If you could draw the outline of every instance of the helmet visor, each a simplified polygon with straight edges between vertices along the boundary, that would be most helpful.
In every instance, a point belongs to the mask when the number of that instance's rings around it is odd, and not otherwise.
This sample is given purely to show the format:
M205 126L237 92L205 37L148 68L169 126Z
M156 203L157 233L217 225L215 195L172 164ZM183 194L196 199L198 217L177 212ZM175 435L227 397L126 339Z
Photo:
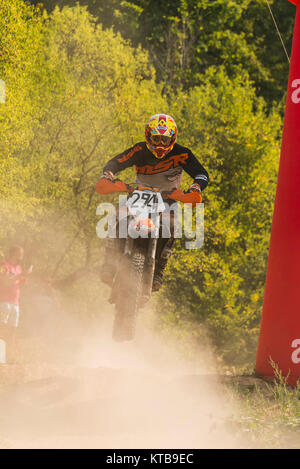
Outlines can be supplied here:
M161 144L164 146L169 146L172 140L172 137L165 135L161 135L157 134L153 135L153 133L150 138L152 143L155 145L157 145Z

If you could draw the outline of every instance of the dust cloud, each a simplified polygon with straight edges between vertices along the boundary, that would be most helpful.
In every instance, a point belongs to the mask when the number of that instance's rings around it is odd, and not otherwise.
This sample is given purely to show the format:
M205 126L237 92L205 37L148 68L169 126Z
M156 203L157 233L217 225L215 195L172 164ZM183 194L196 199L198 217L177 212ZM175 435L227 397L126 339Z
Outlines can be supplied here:
M92 321L89 328L83 327L81 322L70 315L66 315L46 347L46 332L34 331L34 337L21 340L23 357L30 344L37 351L28 353L28 360L15 365L3 365L0 370L0 447L5 448L229 448L235 448L241 445L231 427L232 417L237 410L228 400L215 372L212 355L206 350L201 350L191 359L187 359L178 351L175 339L163 337L146 322L147 310L140 313L136 338L133 342L115 343L111 338L113 308L104 302L101 321Z

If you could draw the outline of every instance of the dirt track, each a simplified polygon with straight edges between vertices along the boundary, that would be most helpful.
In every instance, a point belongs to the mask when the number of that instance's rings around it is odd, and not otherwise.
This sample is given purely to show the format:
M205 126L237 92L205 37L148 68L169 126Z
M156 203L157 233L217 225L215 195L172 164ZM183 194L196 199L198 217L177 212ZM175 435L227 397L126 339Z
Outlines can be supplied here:
M0 448L199 448L226 448L247 447L240 430L235 428L235 417L239 411L235 397L231 400L224 383L236 383L250 389L255 385L252 378L235 378L228 376L220 377L215 374L214 358L206 348L198 351L193 359L181 356L176 340L166 341L144 328L139 329L136 340L131 343L117 344L110 339L111 323L106 328L96 329L94 336L82 334L82 330L69 332L68 339L60 343L55 339L56 354L42 350L40 341L31 354L36 363L17 365L0 365ZM29 354L28 343L32 347L32 339L22 343L21 358Z
M146 372L104 368L67 368L28 366L2 366L0 372L0 448L116 448L162 448L199 447L210 448L243 446L232 431L231 425L232 409L226 408L218 378L214 375L188 375L168 377L164 375ZM244 378L244 386L255 386L252 378ZM223 377L224 381L232 381L233 377ZM235 378L242 385L241 379Z

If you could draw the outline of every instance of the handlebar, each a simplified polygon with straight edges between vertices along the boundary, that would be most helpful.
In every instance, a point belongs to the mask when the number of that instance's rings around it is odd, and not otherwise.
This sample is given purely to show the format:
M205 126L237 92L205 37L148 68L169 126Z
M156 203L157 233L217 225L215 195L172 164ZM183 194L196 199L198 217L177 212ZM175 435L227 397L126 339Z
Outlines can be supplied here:
M122 181L117 179L113 181L112 181L108 179L101 178L98 182L96 186L96 190L99 194L104 195L114 193L128 192L129 193L133 191L134 190L131 190L130 186L125 183Z
M112 181L108 179L100 179L96 186L96 190L99 194L104 195L115 193L120 193L124 192L131 193L135 190L141 189L141 186L137 186L133 187L118 179ZM175 189L168 192L161 192L162 197L165 198L186 203L192 203L193 205L202 201L201 193L197 191L188 192L186 193L179 189ZM146 189L158 191L155 188L147 187ZM145 189L145 187L142 188Z

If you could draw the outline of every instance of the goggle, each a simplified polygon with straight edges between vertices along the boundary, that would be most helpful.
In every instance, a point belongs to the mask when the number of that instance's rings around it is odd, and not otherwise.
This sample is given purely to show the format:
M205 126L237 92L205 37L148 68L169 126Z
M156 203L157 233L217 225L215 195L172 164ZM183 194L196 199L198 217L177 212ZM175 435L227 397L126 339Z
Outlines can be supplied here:
M171 141L172 141L172 137L165 135L161 135L157 134L153 135L153 133L150 137L151 141L154 145L159 145L160 143L164 146L166 146L170 145Z

